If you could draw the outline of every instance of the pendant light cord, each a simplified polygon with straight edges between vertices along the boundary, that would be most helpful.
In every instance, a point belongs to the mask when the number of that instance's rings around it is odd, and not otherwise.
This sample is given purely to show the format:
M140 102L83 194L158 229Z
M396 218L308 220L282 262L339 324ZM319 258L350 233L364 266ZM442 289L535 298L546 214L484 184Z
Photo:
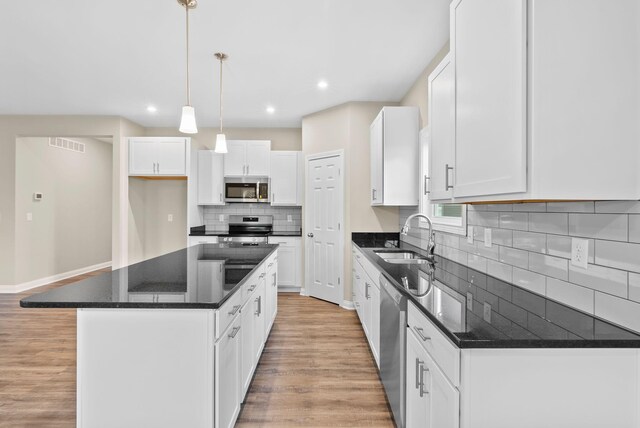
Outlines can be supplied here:
M220 133L222 133L223 127L223 87L222 83L223 75L223 57L221 57L220 60L220 89L219 87L220 93Z
M187 100L187 105L191 106L190 99L190 81L189 76L190 72L189 61L190 56L189 53L189 2L185 3L186 17L186 78Z

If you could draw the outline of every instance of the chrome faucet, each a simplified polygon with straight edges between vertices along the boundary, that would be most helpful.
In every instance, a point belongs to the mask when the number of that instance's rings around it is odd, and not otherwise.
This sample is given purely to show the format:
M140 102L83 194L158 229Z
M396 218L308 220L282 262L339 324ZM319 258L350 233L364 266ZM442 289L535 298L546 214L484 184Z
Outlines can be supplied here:
M420 213L416 213L409 216L406 221L400 232L403 235L407 235L408 231L410 228L410 223L413 219L418 217L423 218L427 221L429 227L428 232L429 239L428 240L427 251L429 255L433 256L435 247L435 235L433 231L432 221L427 215Z

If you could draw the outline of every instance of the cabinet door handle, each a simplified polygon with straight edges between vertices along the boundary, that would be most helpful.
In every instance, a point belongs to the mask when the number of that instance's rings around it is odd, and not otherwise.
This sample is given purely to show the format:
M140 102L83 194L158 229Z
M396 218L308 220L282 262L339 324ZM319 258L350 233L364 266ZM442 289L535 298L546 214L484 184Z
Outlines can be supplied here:
M219 195L219 201L222 202L222 191Z
M420 380L420 375L422 366L424 362L419 360L419 358L416 358L415 378L416 385L415 388L419 390L421 385Z
M230 338L235 338L235 337L241 328L241 326L237 326L232 329L232 332L227 336Z
M255 301L258 305L258 308L256 312L255 313L256 316L260 316L261 312L261 296L258 296L255 300Z
M356 275L356 279L359 280L360 280L360 276L358 275Z
M377 199L376 194L376 189L372 189L372 200L376 200Z
M428 189L428 181L430 178L426 175L424 175L424 195L426 195L431 192Z
M277 285L277 274L275 273L272 274L273 278L273 287L276 287Z
M421 339L426 342L426 341L431 340L431 338L424 335L423 330L424 332L423 328L418 327L414 327L414 329Z
M157 166L157 173L160 174L160 165L158 161Z
M368 291L370 286L371 285L367 282L365 282L365 297L366 299L370 299L370 296Z
M425 390L425 381L424 374L430 371L429 370L429 369L424 367L424 365L423 364L420 368L420 376L419 391L420 397L422 397L426 394L430 394L428 393L430 392Z
M445 167L445 191L449 191L448 190L453 188L454 187L453 185L449 185L449 170L453 170L454 168L449 166L449 164L446 164Z
M234 315L238 312L241 307L240 305L233 306L233 309L229 312L227 313L230 315Z
M275 202L275 193L272 193L272 202Z

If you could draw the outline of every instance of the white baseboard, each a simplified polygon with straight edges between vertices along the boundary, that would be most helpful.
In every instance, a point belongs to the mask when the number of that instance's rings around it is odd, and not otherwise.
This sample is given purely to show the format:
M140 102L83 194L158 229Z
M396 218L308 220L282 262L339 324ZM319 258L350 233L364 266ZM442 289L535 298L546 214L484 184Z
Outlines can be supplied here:
M301 288L300 291L300 295L303 296L309 296L309 295L305 289L306 288Z
M289 286L278 286L278 292L281 293L300 293L301 291L301 287Z
M77 269L48 277L42 278L19 284L13 285L0 285L0 294L14 293L18 293L48 284L93 271L106 268L112 266L112 261L102 263Z
M355 307L353 301L343 300L342 304L339 306L347 310L355 310Z

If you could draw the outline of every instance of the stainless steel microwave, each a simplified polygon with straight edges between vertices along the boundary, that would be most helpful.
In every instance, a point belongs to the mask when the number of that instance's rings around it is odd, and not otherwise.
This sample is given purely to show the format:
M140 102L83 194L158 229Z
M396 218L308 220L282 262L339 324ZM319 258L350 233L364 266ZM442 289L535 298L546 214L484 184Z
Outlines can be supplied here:
M269 182L268 178L260 179L235 179L229 178L225 180L225 201L233 203L269 203Z

